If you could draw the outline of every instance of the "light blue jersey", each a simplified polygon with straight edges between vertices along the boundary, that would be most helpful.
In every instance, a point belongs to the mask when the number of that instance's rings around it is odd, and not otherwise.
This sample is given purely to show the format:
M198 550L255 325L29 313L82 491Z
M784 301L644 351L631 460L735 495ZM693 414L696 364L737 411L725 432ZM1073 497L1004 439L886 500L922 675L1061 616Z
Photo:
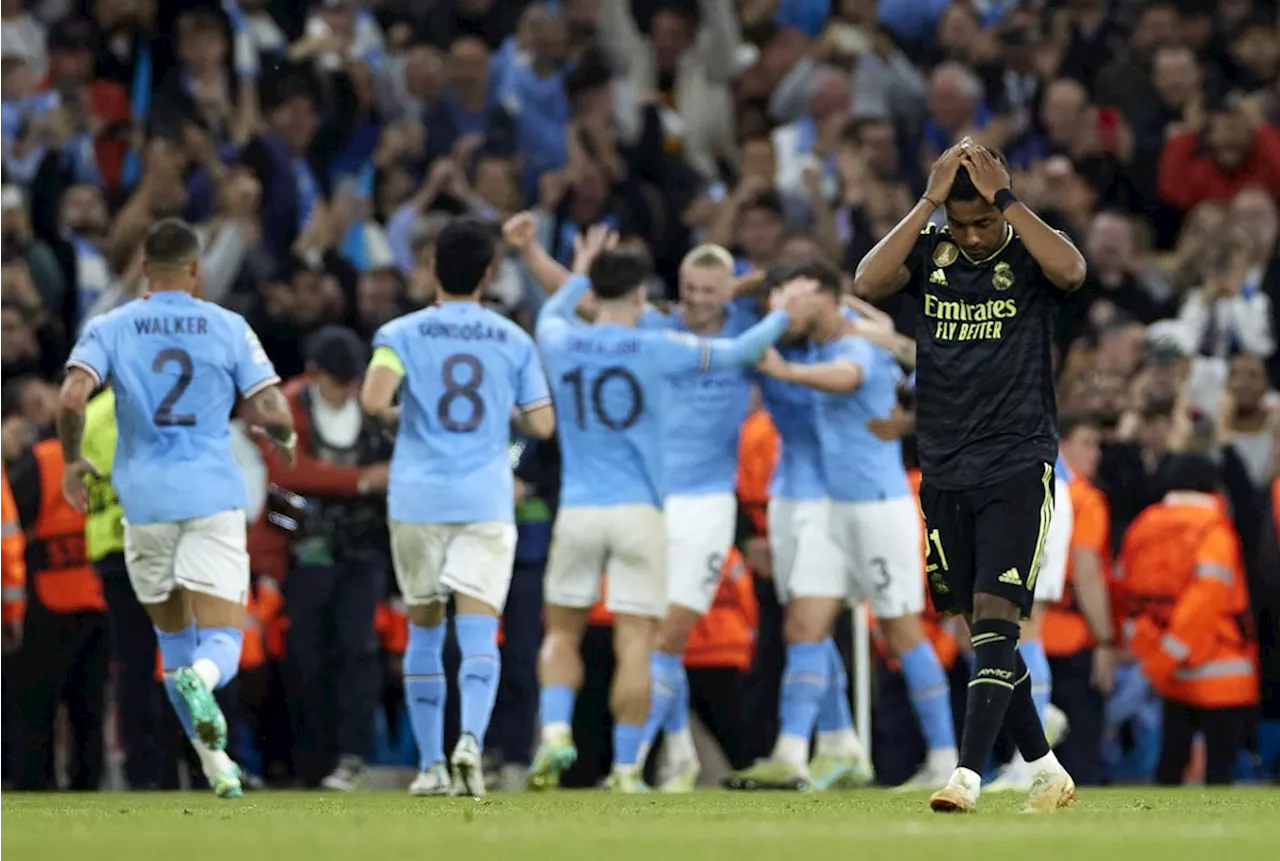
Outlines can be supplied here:
M749 412L751 373L746 367L735 366L695 375L681 375L670 378L664 454L664 469L668 477L667 492L673 495L690 495L734 492L737 480L739 431ZM738 300L726 304L725 321L716 337L732 339L759 321L755 302ZM666 315L652 310L641 318L640 327L682 332L690 331L679 313Z
M764 375L758 375L758 382L763 402L779 435L780 449L770 486L770 496L779 498L797 500L820 499L826 495L819 441L816 423L816 394L812 389L792 383L783 382ZM778 347L782 357L790 363L808 364L814 348L806 341L800 344Z
M856 362L863 370L863 380L858 389L848 394L815 393L818 433L822 455L823 470L828 496L837 501L860 502L900 498L910 493L899 441L881 442L867 428L868 419L888 417L897 402L897 385L902 376L901 369L891 354L858 337L848 335L814 348L813 362L819 364L843 360Z
M244 478L232 454L229 420L238 395L248 398L280 380L256 335L240 315L185 293L164 291L129 303L88 322L67 364L85 370L102 383L110 382L115 393L118 439L112 477L128 522L137 525L202 517L247 506Z
M451 301L404 316L385 324L374 337L375 365L385 360L384 348L390 350L402 365L401 412L388 489L388 515L391 520L418 523L468 523L486 521L513 521L513 476L508 457L512 408L529 411L549 402L548 388L532 339L513 322L472 302Z
M1073 479L1073 474L1069 466L1061 454L1059 454L1055 464L1055 475L1058 480L1069 484Z
M576 275L545 303L538 318L537 334L557 410L562 462L562 506L602 506L645 503L661 508L667 492L663 453L666 442L666 411L671 377L724 369L754 363L785 330L789 320L785 312L774 312L735 339L702 339L683 333L604 325L579 326L573 320L575 307L591 286L587 278Z

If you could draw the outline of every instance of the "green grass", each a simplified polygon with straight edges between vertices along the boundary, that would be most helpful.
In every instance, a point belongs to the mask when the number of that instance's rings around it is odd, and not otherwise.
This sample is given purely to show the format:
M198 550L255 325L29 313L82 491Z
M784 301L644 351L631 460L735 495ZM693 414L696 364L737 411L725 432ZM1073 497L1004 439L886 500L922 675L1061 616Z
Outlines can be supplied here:
M699 859L810 861L829 858L898 861L1001 861L1101 861L1112 858L1127 861L1252 861L1275 857L1280 841L1280 792L1274 789L1200 790L1085 790L1074 808L1047 816L1018 815L1020 796L987 796L978 815L961 817L930 814L925 796L873 791L822 794L704 793L681 797L622 797L586 791L536 795L493 795L486 799L412 799L398 793L326 794L260 793L227 803L202 794L124 794L39 796L4 794L2 850L11 861L204 861L359 859L390 861L458 858L462 861L566 859L672 861Z

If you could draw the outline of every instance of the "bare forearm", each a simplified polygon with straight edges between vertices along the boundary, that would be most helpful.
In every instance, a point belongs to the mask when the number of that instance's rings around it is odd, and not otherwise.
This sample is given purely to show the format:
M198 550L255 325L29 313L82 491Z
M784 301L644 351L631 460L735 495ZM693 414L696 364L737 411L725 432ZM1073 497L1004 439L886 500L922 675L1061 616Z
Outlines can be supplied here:
M535 242L526 247L523 252L523 259L531 274L541 287L549 294L554 294L568 281L572 273L552 257L540 244Z
M285 397L276 386L271 386L253 397L252 402L257 414L259 423L266 432L277 442L285 444L296 438L293 414Z
M1082 255L1072 243L1038 217L1033 211L1020 202L1015 202L1006 209L1005 216L1019 236L1027 250L1053 284L1060 289L1069 292L1075 291L1083 284L1087 266Z
M935 208L932 203L921 199L913 208L891 231L872 248L858 265L854 281L854 292L861 298L873 301L891 295L904 287L908 276L905 264L921 233L929 223Z
M816 234L819 244L825 253L833 260L839 260L842 256L842 250L837 226L833 210L829 203L820 196L815 196L813 206Z
M78 368L72 368L59 393L59 407L56 420L57 430L64 457L64 463L71 464L82 459L82 443L85 420L85 406L95 387L95 381L90 375Z
M1073 571L1074 587L1080 609L1097 643L1113 640L1112 618L1108 588L1103 576L1101 562L1098 555L1095 551L1084 549L1073 550Z

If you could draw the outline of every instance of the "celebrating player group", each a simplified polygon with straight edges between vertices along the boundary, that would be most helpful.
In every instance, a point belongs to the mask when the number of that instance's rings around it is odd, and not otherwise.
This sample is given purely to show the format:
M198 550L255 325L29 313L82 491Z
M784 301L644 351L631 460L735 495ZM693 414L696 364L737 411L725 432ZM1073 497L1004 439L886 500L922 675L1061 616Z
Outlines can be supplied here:
M529 787L550 789L578 756L570 727L583 672L579 649L589 613L608 577L606 604L614 616L613 765L607 785L620 793L643 792L642 763L661 733L661 790L692 790L700 770L688 726L688 684L681 659L691 631L712 603L735 533L738 435L756 386L782 442L771 489L768 527L774 579L786 616L779 734L771 757L725 779L734 789L824 789L868 784L873 770L853 728L844 667L830 635L844 606L866 600L903 672L929 755L907 788L932 789L934 811L973 811L996 736L1003 726L1021 751L1004 782L1029 788L1028 809L1045 812L1070 803L1075 787L1052 753L1042 722L1048 667L1034 643L1035 603L1060 596L1070 522L1056 476L1057 434L1050 346L1058 297L1082 283L1085 263L1074 247L1015 198L1001 157L966 140L941 156L917 205L863 260L853 280L820 258L736 280L734 257L717 245L697 246L680 266L680 303L668 314L646 304L651 262L599 226L578 238L571 272L541 249L531 213L510 219L502 235L549 294L532 336L479 303L497 264L497 240L478 222L455 220L439 236L435 264L441 301L382 327L360 396L364 410L396 430L387 504L393 565L411 622L404 671L407 704L421 760L412 795L483 794L480 755L500 676L497 630L512 574L516 538L507 447L512 425L535 438L559 437L563 466L560 504L545 581L545 635L538 658L541 731ZM151 294L91 322L72 355L59 418L70 501L83 507L85 465L80 449L85 401L103 383L115 388L120 442L115 478L125 510L129 576L160 633L167 690L219 796L239 795L239 771L225 754L226 724L210 692L234 675L249 571L244 537L244 491L230 453L226 419L238 394L246 399L263 433L290 454L296 437L273 370L243 318L198 299L198 242L186 226L170 220L154 227L145 247ZM975 657L960 742L957 747L947 678L921 626L926 572L934 606L968 620ZM906 476L900 441L884 431L907 370L916 369L916 427L923 478L918 500ZM453 597L462 736L449 754L443 748L445 606ZM901 289L917 296L921 313L914 344L869 304Z

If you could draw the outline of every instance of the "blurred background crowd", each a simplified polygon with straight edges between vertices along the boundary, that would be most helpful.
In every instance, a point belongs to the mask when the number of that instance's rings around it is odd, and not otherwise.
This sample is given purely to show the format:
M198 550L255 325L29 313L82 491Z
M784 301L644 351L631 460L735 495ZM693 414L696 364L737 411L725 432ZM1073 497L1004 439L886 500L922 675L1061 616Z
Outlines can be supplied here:
M361 416L355 399L373 331L391 318L433 302L433 241L444 223L465 213L494 223L525 208L538 214L543 246L566 263L579 229L603 221L654 256L653 301L675 301L678 261L698 241L730 247L741 273L821 252L849 269L913 205L936 154L963 135L1008 154L1018 195L1085 251L1090 278L1059 320L1060 406L1098 430L1072 457L1072 468L1106 494L1109 551L1118 551L1129 522L1162 496L1161 465L1184 448L1214 453L1246 557L1262 673L1240 750L1240 778L1272 777L1280 747L1279 552L1280 383L1280 43L1276 3L1256 0L764 0L0 0L3 42L3 457L16 508L4 537L38 539L23 582L6 552L3 679L5 780L20 787L174 787L188 779L183 743L157 682L154 635L130 591L110 528L88 541L93 569L48 551L39 441L50 438L62 363L83 322L140 294L140 240L155 219L177 215L197 225L204 241L203 296L246 315L289 388L304 454L292 472L238 439L252 498L253 620L239 682L228 693L236 759L267 783L350 787L366 766L414 763L397 672L405 625L390 578L383 502L389 445ZM767 754L773 739L782 636L758 517L744 517L741 552L727 563L721 600L687 656L704 733L734 766ZM521 545L504 627L503 684L487 746L499 780L517 783L533 746L542 573L559 484L556 444L512 439ZM1054 694L1079 730L1069 766L1081 783L1150 780L1159 730L1159 699L1122 655L1117 673ZM872 735L877 769L886 784L906 779L924 753L895 666L876 660ZM608 616L585 643L589 681L578 707L580 761L565 783L594 784L607 764ZM544 294L510 251L484 301L529 326ZM744 457L743 513L759 515L769 462ZM1056 660L1089 659L1089 635L1050 648ZM911 333L916 309L908 298L885 307ZM953 637L943 662L964 665Z

